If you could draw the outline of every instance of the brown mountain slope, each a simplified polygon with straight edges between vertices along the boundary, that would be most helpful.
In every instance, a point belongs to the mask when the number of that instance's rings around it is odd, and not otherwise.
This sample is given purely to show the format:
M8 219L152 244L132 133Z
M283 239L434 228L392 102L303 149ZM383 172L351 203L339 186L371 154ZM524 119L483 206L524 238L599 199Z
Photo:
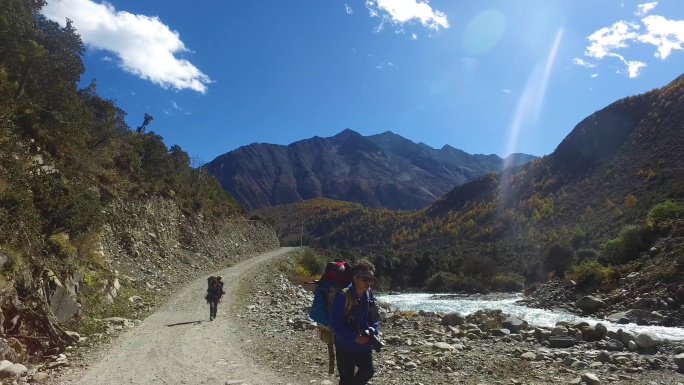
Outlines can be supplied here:
M351 207L343 216L338 212L308 211L304 204L289 208L290 213L297 211L306 219L304 223L309 239L319 245L356 248L360 254L383 255L427 255L446 262L435 262L432 273L440 266L456 273L464 273L463 263L471 257L495 271L515 271L533 279L541 272L541 262L546 256L551 244L572 241L575 249L591 249L600 253L600 246L627 224L641 224L651 206L667 199L684 201L684 76L680 76L666 87L620 100L593 114L578 124L552 154L498 174L490 174L455 188L427 208L419 211L395 213ZM472 275L482 275L483 271L474 271ZM265 211L263 215L279 220Z
M504 160L495 155L471 155L449 146L438 150L421 143L417 144L391 132L365 137L348 129L330 138L316 137L296 142L287 146L267 144L253 144L222 155L206 165L208 172L220 180L223 187L248 209L255 209L290 203L320 197L356 202L369 207L384 207L392 209L415 209L423 207L431 203L454 187L493 171L499 171L503 168ZM510 155L510 164L520 164L535 158L524 154Z

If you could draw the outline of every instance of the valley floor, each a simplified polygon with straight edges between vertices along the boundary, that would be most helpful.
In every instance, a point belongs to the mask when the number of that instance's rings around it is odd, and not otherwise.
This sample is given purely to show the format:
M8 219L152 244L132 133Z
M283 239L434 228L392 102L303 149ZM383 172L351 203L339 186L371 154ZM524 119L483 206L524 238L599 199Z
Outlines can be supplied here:
M325 345L318 341L317 332L306 320L312 294L286 280L281 270L289 265L288 250L284 249L259 255L222 271L226 285L224 302L219 305L218 319L208 322L208 309L202 298L206 282L204 277L177 291L159 311L146 319L140 326L118 338L84 367L70 369L50 381L54 385L81 384L315 384L327 385L337 384L336 376L327 374L328 359ZM604 384L684 384L684 375L676 372L670 354L649 355L630 353L615 353L613 363L596 361L597 352L587 348L549 349L539 344L500 338L462 340L461 344L450 340L450 347L435 348L436 342L450 338L436 315L412 315L384 321L381 326L387 345L375 358L377 371L371 385L438 384L550 384L577 383L583 374L592 373ZM522 359L521 354L534 352L532 359ZM570 367L563 360L577 362Z

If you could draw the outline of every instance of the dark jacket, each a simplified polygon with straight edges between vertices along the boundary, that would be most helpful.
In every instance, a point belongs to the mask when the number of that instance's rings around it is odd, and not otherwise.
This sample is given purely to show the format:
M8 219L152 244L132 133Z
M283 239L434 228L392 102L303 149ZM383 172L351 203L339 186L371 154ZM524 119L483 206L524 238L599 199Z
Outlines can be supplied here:
M346 289L352 300L349 314L345 317L344 313L347 299L345 291L338 292L333 301L331 309L330 321L330 325L335 337L335 344L338 350L354 353L369 353L373 350L370 342L363 344L356 343L355 339L362 331L372 327L377 331L378 323L376 310L371 308L370 304L371 300L374 300L371 289L363 293L361 298L357 297L356 290L353 283Z

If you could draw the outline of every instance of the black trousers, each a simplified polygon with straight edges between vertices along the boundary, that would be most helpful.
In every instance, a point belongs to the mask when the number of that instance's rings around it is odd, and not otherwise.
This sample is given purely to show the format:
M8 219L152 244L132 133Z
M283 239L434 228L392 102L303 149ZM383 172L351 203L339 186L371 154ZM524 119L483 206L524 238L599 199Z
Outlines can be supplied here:
M217 308L219 301L218 299L210 299L208 300L210 307L210 318L216 318Z
M373 361L372 353L352 353L336 349L336 359L340 378L339 385L365 385L373 376L375 372ZM356 372L354 370L358 368Z

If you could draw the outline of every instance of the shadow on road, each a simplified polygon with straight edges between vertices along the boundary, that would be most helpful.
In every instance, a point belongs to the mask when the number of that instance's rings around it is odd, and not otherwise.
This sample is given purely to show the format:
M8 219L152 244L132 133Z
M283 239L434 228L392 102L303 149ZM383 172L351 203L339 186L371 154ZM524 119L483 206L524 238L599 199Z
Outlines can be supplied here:
M165 326L170 327L182 325L195 324L200 324L204 321L202 320L195 320L197 321L192 321L182 322L165 325Z

